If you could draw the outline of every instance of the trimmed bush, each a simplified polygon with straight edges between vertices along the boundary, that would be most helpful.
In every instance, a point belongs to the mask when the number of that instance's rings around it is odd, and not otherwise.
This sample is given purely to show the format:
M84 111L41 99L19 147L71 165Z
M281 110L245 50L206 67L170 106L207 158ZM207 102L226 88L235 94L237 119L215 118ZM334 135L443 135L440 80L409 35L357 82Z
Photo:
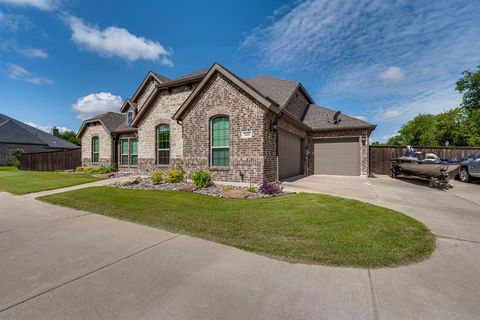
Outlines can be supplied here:
M268 182L267 180L263 180L260 185L259 188L260 193L270 195L278 194L282 193L282 188L279 183L273 182Z
M201 170L196 172L191 176L191 178L197 188L200 189L208 187L211 183L211 175L207 172Z
M167 183L182 183L184 180L184 174L182 171L178 170L171 170L167 172L167 175L165 179Z
M104 174L113 172L117 171L116 169L116 165L110 165L108 166L103 166L97 169L95 169L90 173L97 174Z
M157 170L152 174L151 179L152 183L155 185L156 185L160 184L163 180L164 172L160 170Z
M80 166L75 168L75 172L80 173L87 173L89 174L93 172L93 168L88 166Z
M248 188L247 187L247 191L251 193L256 193L257 191L258 190L254 187L252 186Z

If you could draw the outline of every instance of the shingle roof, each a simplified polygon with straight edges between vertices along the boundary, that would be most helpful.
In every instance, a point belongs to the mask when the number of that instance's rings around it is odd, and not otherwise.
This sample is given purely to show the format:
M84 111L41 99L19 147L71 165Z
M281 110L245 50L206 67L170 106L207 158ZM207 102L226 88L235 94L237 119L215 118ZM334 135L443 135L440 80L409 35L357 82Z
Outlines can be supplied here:
M210 68L205 68L192 73L181 76L173 80L174 81L185 79L192 77L200 76L205 75L207 74Z
M151 71L157 78L159 78L160 81L165 82L171 81L172 80L158 73Z
M253 87L263 95L271 99L276 102L279 106L283 108L288 101L291 96L298 86L299 82L281 79L268 76L258 76L253 78L245 79L243 80Z
M374 125L356 118L347 115L342 113L338 116L339 121L335 124L334 120L334 116L336 111L314 104L310 104L303 120L303 122L309 126L313 129L332 129L339 128L362 127L374 127Z
M100 120L109 132L113 131L122 124L126 122L126 118L125 114L118 113L112 112L107 112L86 120L84 121L91 121Z
M51 148L69 149L80 148L76 145L57 137L31 126L2 114L0 114L0 142L8 143L29 144L33 144L44 145Z

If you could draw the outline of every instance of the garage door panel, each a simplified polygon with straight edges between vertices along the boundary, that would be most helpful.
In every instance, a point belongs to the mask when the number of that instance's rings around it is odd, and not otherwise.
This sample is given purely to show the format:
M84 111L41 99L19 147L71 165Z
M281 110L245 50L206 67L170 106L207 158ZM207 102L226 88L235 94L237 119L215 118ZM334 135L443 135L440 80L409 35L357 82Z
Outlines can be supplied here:
M359 176L359 143L357 139L333 139L331 140L319 141L314 144L314 174L337 175L344 175Z
M301 138L295 135L283 130L279 130L279 178L282 179L295 176L302 174L302 147Z

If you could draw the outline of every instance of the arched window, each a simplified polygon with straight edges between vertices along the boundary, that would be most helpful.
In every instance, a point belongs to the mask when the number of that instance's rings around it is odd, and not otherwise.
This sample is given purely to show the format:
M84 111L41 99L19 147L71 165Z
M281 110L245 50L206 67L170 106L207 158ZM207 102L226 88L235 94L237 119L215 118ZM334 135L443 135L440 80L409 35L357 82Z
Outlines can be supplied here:
M211 166L218 167L229 166L229 153L230 131L230 125L228 116L220 116L212 118L211 123Z
M91 150L92 148L92 163L98 163L99 161L99 137L95 136L96 137L92 137Z
M157 164L164 165L168 165L170 160L170 126L166 124L162 124L157 127Z

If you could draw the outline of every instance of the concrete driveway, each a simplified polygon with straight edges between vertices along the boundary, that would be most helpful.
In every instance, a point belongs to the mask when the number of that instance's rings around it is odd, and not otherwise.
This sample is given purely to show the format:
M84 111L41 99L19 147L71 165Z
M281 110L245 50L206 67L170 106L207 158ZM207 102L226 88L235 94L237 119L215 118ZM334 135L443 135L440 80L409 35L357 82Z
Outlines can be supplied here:
M478 319L480 315L480 238L473 230L479 230L480 203L464 199L479 186L463 185L450 192L431 190L408 182L383 179L371 179L324 177L310 177L289 184L287 188L326 192L365 200L398 209L423 221L438 235L437 249L430 260L406 267L368 270L285 263L211 242L97 215L55 206L34 200L32 196L15 196L0 192L0 319Z

